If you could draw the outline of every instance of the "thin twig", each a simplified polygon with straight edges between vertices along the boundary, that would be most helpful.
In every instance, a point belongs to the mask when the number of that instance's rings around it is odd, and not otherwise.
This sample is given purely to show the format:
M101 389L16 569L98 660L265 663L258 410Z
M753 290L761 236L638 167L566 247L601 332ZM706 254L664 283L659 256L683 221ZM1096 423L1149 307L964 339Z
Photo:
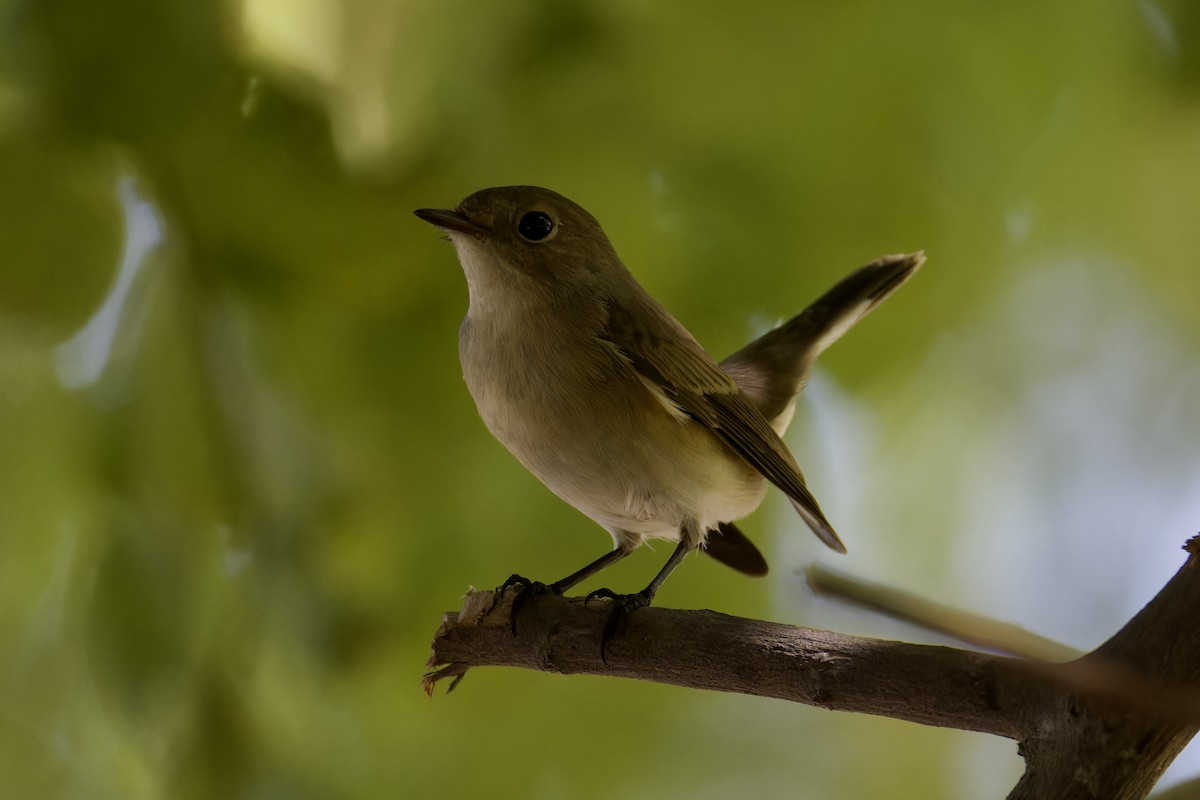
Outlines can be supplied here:
M1051 639L1041 636L1015 624L998 621L976 613L961 610L920 597L905 591L855 578L815 564L804 573L807 583L814 592L848 602L884 615L907 622L978 648L1046 662L1063 662L1079 658L1083 653Z

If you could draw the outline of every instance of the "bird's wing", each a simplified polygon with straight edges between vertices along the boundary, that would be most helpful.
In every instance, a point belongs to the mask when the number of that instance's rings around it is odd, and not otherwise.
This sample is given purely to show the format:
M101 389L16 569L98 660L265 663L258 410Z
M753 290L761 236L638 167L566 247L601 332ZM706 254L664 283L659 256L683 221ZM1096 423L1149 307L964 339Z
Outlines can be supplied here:
M845 548L806 485L802 474L792 455L767 421L735 383L682 326L646 295L640 293L622 303L610 302L606 321L599 336L609 342L643 379L678 409L710 430L756 470L785 493L816 535L834 550L845 553Z

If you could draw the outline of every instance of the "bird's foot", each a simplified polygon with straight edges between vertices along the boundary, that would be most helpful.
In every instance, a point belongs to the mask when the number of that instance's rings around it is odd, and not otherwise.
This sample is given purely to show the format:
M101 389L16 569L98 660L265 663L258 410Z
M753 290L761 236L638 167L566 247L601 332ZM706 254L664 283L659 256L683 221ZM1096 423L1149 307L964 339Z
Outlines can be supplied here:
M602 634L601 643L601 656L603 661L607 663L606 653L609 642L617 634L624 631L631 613L639 609L650 605L654 596L654 592L646 590L630 594L619 594L607 588L601 588L589 593L585 598L585 604L595 599L602 598L612 601L612 608Z
M536 581L532 581L520 575L512 574L495 592L500 595L514 586L520 587L520 591L513 601L511 616L511 627L513 636L517 636L517 619L520 612L529 601L535 597L543 595L562 595L563 591L554 585L549 585Z

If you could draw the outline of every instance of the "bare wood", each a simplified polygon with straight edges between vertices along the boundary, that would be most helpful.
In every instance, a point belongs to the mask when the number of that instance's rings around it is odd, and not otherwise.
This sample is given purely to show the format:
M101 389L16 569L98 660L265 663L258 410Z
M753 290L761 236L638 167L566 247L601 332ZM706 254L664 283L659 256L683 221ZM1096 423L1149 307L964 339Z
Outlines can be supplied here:
M468 594L462 612L447 614L435 638L432 665L444 665L427 678L426 689L441 678L461 676L469 666L514 666L567 674L583 673L642 679L686 687L773 697L836 710L878 714L930 725L960 728L1015 738L1020 735L1011 701L1036 691L1036 681L1013 659L937 646L886 641L735 617L715 612L650 607L633 613L624 632L612 639L602 659L599 644L610 608L606 602L547 596L534 597L521 611L517 637L511 631L511 603L518 590L511 589L499 598L489 591Z
M642 679L688 687L774 697L840 711L856 711L926 724L994 734L1017 740L1028 769L1009 798L1145 798L1167 765L1200 728L1200 565L1196 560L1200 537L1188 542L1189 560L1159 595L1104 645L1085 657L1062 665L942 647L880 640L733 617L715 612L646 608L631 614L626 629L611 641L602 659L599 644L610 608L607 603L550 596L533 597L520 612L516 637L512 633L511 604L518 591L469 593L460 613L447 613L434 639L426 690L445 677L460 680L470 666L514 666L564 674L583 673Z
M1136 696L1132 703L1115 686L1103 699L1067 691L1042 708L1019 745L1027 764L1026 773L1008 798L1100 798L1118 800L1147 797L1162 773L1200 729L1195 716L1181 721L1147 712ZM1169 583L1125 627L1081 661L1120 665L1147 682L1176 695L1182 704L1196 704L1200 691L1200 535L1184 545L1191 556ZM1111 701L1116 698L1126 701L1115 707Z

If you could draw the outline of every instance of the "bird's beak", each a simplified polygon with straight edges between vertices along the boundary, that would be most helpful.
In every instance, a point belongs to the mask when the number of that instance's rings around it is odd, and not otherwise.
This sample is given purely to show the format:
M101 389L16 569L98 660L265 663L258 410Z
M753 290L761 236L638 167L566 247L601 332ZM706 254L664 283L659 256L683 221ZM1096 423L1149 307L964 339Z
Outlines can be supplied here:
M444 230L469 234L478 236L485 231L475 224L465 215L457 210L439 209L419 209L414 212L417 217Z

